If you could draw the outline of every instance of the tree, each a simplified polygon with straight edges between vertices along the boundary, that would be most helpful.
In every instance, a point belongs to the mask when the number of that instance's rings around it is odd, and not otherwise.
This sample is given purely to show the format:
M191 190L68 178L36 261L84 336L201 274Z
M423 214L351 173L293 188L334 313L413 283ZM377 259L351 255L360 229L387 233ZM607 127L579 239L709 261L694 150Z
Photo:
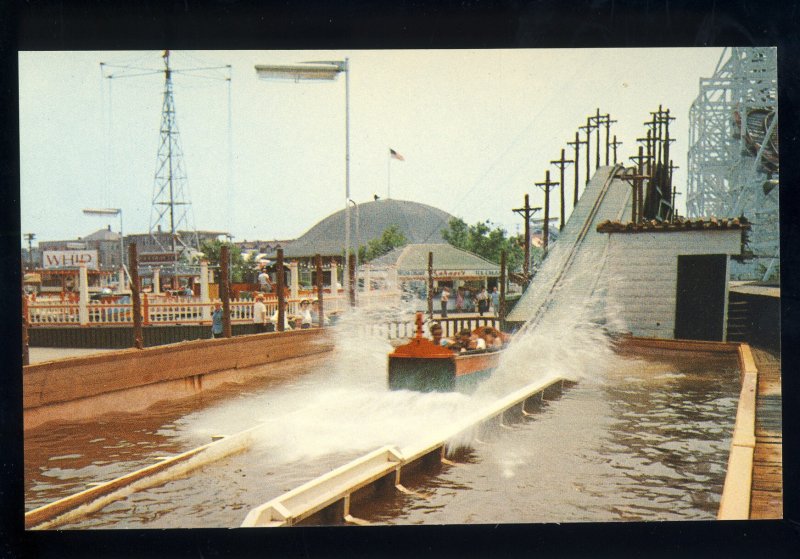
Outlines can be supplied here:
M442 236L450 244L456 247L478 255L494 263L499 263L501 252L505 249L507 265L510 270L515 270L521 267L524 256L524 251L520 244L519 237L513 238L507 237L505 230L498 227L491 229L489 220L469 226L461 218L453 218L449 221L447 229L442 230Z
M385 254L396 248L407 244L407 240L405 236L397 225L393 225L384 230L380 238L370 240L366 246L359 246L359 262L368 262Z
M230 258L231 276L232 282L241 282L245 276L249 269L242 255L240 248L230 243L221 241L217 239L205 240L201 243L200 249L211 266L219 266L221 250L222 246L228 246Z

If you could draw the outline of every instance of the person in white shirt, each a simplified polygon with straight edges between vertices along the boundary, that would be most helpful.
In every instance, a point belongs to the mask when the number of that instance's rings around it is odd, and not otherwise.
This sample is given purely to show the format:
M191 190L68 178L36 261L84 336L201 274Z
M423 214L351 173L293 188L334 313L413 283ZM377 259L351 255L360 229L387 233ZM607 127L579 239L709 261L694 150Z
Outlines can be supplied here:
M288 302L284 301L284 331L288 331L288 330L292 329L290 323L288 315ZM278 313L279 315L278 309L276 309L271 318L272 322L276 325L276 329L279 322Z
M300 304L301 328L304 329L311 328L313 320L311 310L311 306L310 301L306 300L302 300Z
M263 301L263 297L260 295L256 295L253 311L253 321L256 325L256 329L258 333L266 332L267 312L266 307Z
M258 279L259 287L260 291L264 293L268 293L272 291L272 286L268 274L266 273L266 269L262 269L261 273L258 275Z

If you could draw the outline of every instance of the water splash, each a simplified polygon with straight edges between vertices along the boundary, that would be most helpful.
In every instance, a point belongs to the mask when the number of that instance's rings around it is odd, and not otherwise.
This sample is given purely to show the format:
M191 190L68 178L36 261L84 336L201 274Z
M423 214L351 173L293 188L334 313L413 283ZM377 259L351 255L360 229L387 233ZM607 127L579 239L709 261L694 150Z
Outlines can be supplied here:
M572 380L598 380L616 363L609 333L616 328L613 311L606 304L603 284L596 271L602 267L595 258L573 263L569 277L561 280L545 312L540 315L535 324L526 325L515 337L494 374L473 394L390 391L387 386L387 357L393 346L379 328L389 319L412 323L414 318L414 302L392 307L375 305L357 308L344 313L333 330L335 348L330 358L317 370L288 385L242 400L233 415L263 422L265 435L258 445L275 463L285 463L337 453L364 452L388 444L400 447L411 444L435 429L475 412L485 405L517 388L550 378L562 377ZM454 443L458 446L469 446L473 433L467 433ZM541 273L552 274L555 264L564 260L557 257ZM214 415L218 420L225 415L222 409Z

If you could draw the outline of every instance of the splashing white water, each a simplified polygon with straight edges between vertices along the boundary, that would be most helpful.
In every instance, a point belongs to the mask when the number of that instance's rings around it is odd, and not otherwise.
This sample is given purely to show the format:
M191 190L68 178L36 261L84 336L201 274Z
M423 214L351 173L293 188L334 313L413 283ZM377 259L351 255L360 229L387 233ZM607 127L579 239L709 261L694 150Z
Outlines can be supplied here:
M390 391L387 386L387 356L393 345L377 332L388 316L413 321L413 308L359 308L347 312L333 330L336 349L320 370L314 372L296 390L276 390L239 402L234 415L256 417L263 421L265 437L259 444L267 451L271 461L285 463L337 453L368 451L389 444L401 447L412 443L434 430L478 410L488 403L520 387L549 378L563 377L572 380L599 379L616 361L608 334L614 322L604 301L602 285L597 278L598 262L583 262L560 287L547 311L537 321L517 334L491 378L484 382L474 394ZM577 300L568 298L572 293L588 291L590 296ZM459 446L470 443L468 433L466 439L457 441Z

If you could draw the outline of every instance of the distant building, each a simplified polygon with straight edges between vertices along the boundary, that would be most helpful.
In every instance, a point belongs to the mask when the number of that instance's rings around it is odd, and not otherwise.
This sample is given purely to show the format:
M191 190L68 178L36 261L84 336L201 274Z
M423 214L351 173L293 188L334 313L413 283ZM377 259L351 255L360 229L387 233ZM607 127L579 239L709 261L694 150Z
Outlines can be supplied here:
M120 237L119 233L112 231L110 225L105 229L101 229L86 236L70 240L38 241L38 257L35 263L36 268L46 267L43 258L43 252L68 251L97 251L98 263L98 270L112 270L119 269L120 263ZM37 249L33 249L34 255L36 255Z
M124 240L126 252L131 243L137 243L137 252L140 254L161 254L170 255L172 243L171 235L169 231L162 231L160 227L152 233L139 233L126 235ZM226 237L229 233L222 231L211 231L200 230L196 231L176 231L176 252L180 255L190 256L193 251L193 247L187 247L182 239L190 239L196 232L198 240L200 245L205 241L216 240L222 237Z
M360 246L366 246L371 240L380 238L385 230L395 225L405 237L408 243L444 243L441 232L447 228L452 215L434 207L416 202L391 199L381 199L360 204L350 209L350 242L353 252ZM344 285L343 273L345 238L345 210L341 209L318 222L299 238L284 245L284 257L299 261L302 281L314 282L313 259L316 254L321 254L324 272L323 284L331 285L330 270L335 266L338 281ZM274 253L267 253L269 258L274 258Z

